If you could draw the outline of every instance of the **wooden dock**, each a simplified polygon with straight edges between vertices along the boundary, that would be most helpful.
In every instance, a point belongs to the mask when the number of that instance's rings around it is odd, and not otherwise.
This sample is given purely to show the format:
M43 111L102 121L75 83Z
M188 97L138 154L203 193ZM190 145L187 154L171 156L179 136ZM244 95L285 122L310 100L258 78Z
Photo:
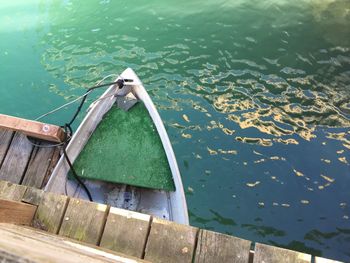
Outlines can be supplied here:
M159 219L148 215L55 194L31 187L0 181L0 261L6 257L17 258L17 262L23 262L24 259L36 262L46 262L46 260L41 260L43 255L50 256L54 246L69 250L72 258L66 262L75 261L80 250L65 247L67 243L74 247L81 246L89 248L95 252L87 255L83 253L78 261L83 261L86 256L92 262L110 262L113 255L119 257L119 263L126 259L135 260L130 262L143 262L143 260L150 262L240 262L244 263L281 262L293 262L300 263L313 262L317 263L336 262L322 258L314 258L310 255L267 245L255 243L253 248L251 241L227 235ZM49 257L52 262L66 261L66 258L55 258L58 254L53 252L53 258ZM95 255L102 252L112 256L106 257ZM8 223L26 225L27 227L11 225ZM61 257L67 257L67 253ZM17 245L21 248L16 250ZM20 252L29 250L27 253Z
M42 145L47 143L29 140L25 134L57 142L61 142L64 136L59 127L0 115L0 262L128 262L185 262L207 262L270 263L289 262L303 263L310 262L317 263L336 262L327 259L315 257L307 254L253 242L235 237L168 221L148 215L117 208L102 204L90 202L41 190L46 184L60 156L60 147L37 147L37 143ZM30 123L30 128L25 126Z

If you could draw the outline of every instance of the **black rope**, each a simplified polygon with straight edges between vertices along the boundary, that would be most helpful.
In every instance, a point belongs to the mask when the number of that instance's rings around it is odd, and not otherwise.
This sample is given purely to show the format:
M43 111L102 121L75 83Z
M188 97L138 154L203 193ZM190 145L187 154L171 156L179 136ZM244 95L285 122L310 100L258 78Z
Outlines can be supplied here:
M79 177L76 172L70 160L66 151L66 148L69 142L73 135L73 130L71 126L74 121L79 114L84 104L89 93L93 90L103 87L118 84L119 88L123 87L125 82L132 82L132 80L130 79L118 79L117 81L103 84L100 84L89 88L84 94L80 103L71 120L67 123L66 123L62 126L61 127L65 130L66 136L66 137L63 143L62 141L63 149L63 154L72 172L73 176L76 180L82 187L86 193L88 197L91 202L93 201L92 196L90 192L84 183ZM56 145L45 146L47 147L51 147L60 146L56 144ZM40 145L36 145L36 146L41 147Z
M71 120L63 126L65 130L66 134L66 138L65 143L63 147L63 153L68 164L71 170L74 177L77 181L82 187L85 191L88 196L89 200L92 202L93 200L90 192L84 183L78 176L70 160L66 151L66 147L68 143L70 138L72 138L73 134L73 130L71 126L80 112L87 97L90 92L95 89L116 84L121 88L123 87L125 82L132 82L132 80L130 79L118 79L117 81L109 83L101 84L92 87L87 90L83 96L81 101L78 107Z
M118 80L114 82L97 85L92 87L88 89L87 90L83 96L82 100L72 118L67 124L70 131L72 130L70 127L72 123L73 123L80 112L86 99L88 95L91 91L96 89L99 88L116 84L118 84L119 88L122 88L124 84L124 82L130 82L133 80L127 79L118 79Z

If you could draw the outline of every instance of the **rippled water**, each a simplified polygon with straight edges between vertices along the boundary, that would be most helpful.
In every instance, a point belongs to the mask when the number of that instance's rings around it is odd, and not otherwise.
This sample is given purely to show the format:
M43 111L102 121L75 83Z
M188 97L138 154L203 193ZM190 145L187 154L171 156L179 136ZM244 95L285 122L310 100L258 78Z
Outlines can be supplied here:
M350 153L350 2L346 0L251 1L247 0L183 1L173 3L162 1L60 1L16 0L0 4L0 112L29 118L33 118L81 94L85 88L108 74L119 73L126 67L132 67L139 75L155 102L166 125L176 153L186 189L191 224L252 240L276 245L340 260L350 261ZM73 108L45 120L60 124L69 118Z

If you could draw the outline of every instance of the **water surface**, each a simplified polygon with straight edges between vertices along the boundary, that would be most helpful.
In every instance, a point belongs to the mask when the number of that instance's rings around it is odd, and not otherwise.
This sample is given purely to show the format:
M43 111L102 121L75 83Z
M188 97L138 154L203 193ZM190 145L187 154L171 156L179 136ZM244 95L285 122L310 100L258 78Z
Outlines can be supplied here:
M280 246L344 261L350 261L350 153L350 5L348 0L251 1L247 0L187 1L180 0L176 4L163 1L67 1L14 0L2 3L0 9L0 112L32 119L82 94L84 89L108 74L119 73L126 67L132 67L140 76L158 108L166 126L177 156L185 187L191 223L196 226L238 236L247 239ZM74 109L70 107L64 112L48 117L44 121L61 124L68 120Z

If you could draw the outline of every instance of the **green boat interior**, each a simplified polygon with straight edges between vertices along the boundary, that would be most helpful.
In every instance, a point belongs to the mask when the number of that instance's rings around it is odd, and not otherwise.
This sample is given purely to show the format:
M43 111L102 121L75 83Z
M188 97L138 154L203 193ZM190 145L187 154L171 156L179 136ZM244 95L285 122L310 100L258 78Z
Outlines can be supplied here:
M126 111L115 105L107 112L103 119L99 124L77 159L74 161L74 167L79 177L92 180L96 180L160 190L171 191L175 191L175 186L173 180L172 175L162 143L155 126L145 106L142 102L138 102Z

